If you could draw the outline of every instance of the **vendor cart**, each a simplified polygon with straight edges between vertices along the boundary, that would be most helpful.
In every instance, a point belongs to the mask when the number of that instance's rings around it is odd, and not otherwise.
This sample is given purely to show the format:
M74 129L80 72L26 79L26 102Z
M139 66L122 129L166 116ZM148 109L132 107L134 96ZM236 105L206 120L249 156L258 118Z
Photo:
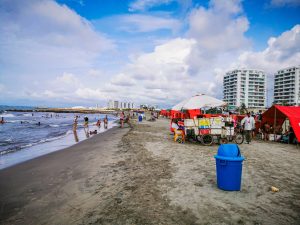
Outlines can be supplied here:
M228 123L227 118L221 117L213 117L211 118L187 119L184 120L185 133L187 140L192 140L197 141L207 146L211 145L215 142L220 144L223 143L234 142L238 144L243 144L244 138L242 134L237 132L234 128L233 123Z

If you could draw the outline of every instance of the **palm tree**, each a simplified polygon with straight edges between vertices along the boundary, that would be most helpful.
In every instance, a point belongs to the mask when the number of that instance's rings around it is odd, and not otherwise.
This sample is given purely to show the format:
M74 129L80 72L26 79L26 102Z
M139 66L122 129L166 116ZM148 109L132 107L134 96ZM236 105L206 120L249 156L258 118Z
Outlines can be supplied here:
M246 107L245 103L242 103L240 107L240 113L243 114L248 113L248 111Z

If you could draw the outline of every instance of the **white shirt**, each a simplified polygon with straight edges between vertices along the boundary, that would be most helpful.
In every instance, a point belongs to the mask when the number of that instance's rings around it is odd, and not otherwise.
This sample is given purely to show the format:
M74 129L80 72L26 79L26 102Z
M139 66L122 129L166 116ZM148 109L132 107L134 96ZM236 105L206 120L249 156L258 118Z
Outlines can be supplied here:
M172 126L173 129L177 129L178 131L179 127L176 123L172 122L171 128Z
M255 121L253 117L251 115L250 117L246 116L241 122L241 123L244 127L245 130L251 130L255 128Z

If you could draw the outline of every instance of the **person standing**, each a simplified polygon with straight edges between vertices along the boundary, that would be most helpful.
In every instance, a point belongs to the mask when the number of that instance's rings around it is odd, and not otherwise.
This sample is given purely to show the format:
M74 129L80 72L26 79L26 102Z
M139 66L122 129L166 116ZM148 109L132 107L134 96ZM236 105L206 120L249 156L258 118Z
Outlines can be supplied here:
M246 117L241 121L241 124L244 129L246 140L247 143L249 144L251 141L251 133L253 129L255 126L255 121L253 117L251 116L249 112L248 112Z
M104 124L104 128L107 129L108 125L108 121L107 114L103 120Z
M84 119L84 127L87 128L88 128L89 120L87 116L85 116Z
M124 112L121 112L120 115L120 120L121 128L123 128L124 122L124 116L125 118Z
M101 120L99 119L96 124L96 125L99 129L101 126Z
M76 115L74 118L73 127L73 131L77 131L78 120L78 116Z

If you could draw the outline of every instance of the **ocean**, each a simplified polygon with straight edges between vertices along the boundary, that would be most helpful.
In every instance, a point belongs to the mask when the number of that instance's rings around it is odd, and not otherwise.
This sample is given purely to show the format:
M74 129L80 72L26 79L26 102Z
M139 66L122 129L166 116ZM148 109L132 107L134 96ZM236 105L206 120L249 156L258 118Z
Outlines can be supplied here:
M0 169L2 169L30 159L55 151L68 147L88 138L89 138L86 131L83 126L85 116L89 117L89 131L97 130L97 134L106 131L103 126L103 119L106 115L100 114L61 113L27 112L10 112L2 108L3 110L0 114L0 120L3 116L5 123L0 125ZM73 122L75 114L79 116L78 121L77 135L74 135L73 128ZM108 128L114 127L115 123L116 117L108 114ZM100 129L94 125L99 118L102 122Z

